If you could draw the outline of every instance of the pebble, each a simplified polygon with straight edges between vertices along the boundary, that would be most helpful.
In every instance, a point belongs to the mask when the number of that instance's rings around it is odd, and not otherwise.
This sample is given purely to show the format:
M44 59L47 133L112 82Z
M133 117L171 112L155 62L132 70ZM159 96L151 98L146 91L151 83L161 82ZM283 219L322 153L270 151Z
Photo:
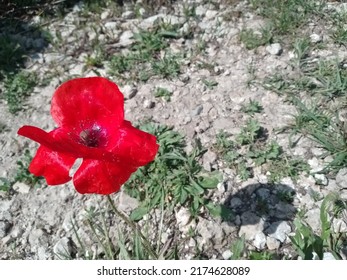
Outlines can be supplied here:
M229 204L231 208L236 208L242 205L243 203L243 202L240 198L236 197L234 197L230 200Z
M186 226L190 221L192 217L190 212L189 209L183 207L182 206L178 212L177 211L175 215L177 222L177 223L179 226L180 227Z
M211 20L215 19L218 13L217 11L213 10L207 10L205 14L206 19Z
M107 19L110 15L110 11L108 10L106 10L102 12L100 18L103 20Z
M282 243L286 240L287 235L291 232L291 228L287 221L279 221L271 224L270 227L265 231L269 234L267 235L276 239Z
M111 22L113 21L105 23L105 28L111 31L112 31L116 30L119 25L118 22Z
M203 166L206 171L212 171L212 165L215 164L215 163L217 159L217 154L214 152L210 150L209 150L205 153L204 154L202 159L203 161Z
M339 170L336 176L336 183L339 187L343 189L346 188L347 188L347 168L344 168Z
M55 244L53 248L53 252L56 254L59 259L64 259L68 258L71 254L72 250L71 243L68 237L63 237Z
M196 117L196 116L200 115L203 110L203 105L198 105L196 108L191 111L191 115L192 117Z
M347 231L347 226L346 222L345 222L342 220L338 219L334 219L333 222L333 226L332 226L335 233L346 233ZM347 215L347 211L345 209L344 211L346 212L346 216Z
M132 45L134 41L133 35L134 36L133 32L129 30L126 30L121 34L119 38L119 42L118 45L122 47L126 47Z
M264 233L262 232L258 232L255 236L253 243L253 244L257 249L262 250L265 248L266 242L266 237Z
M154 108L155 104L153 101L146 99L143 103L143 107L147 109L149 109Z
M5 237L8 233L9 230L11 226L9 222L7 221L0 221L0 238L1 238Z
M270 251L275 250L276 250L280 247L280 243L276 238L269 236L268 235L266 242L267 247Z
M131 197L123 191L121 191L119 195L119 199L118 208L122 211L128 213L129 213L135 209L139 206L139 204L138 200L132 197Z
M221 227L221 225L209 220L201 218L198 223L196 231L201 235L201 245L213 243L214 244L221 244L225 236L225 234Z
M124 11L126 12L122 13L121 17L124 19L131 19L135 17L135 13L133 11L129 10L130 11Z
M204 16L206 14L207 10L203 5L198 5L195 9L195 14L198 16Z
M314 33L310 35L310 41L313 43L318 43L322 41L322 37L318 34Z
M26 194L30 192L31 187L28 185L22 182L17 182L13 185L12 189L19 193Z
M125 99L127 100L132 98L135 97L138 91L136 87L132 85L127 84L120 88L120 89L123 94Z
M264 220L252 212L250 211L246 211L248 212L244 212L241 216L241 220L242 224L238 234L240 238L244 235L246 240L254 240L256 235L260 232L263 232L264 228Z
M269 189L263 188L259 188L256 192L256 193L261 199L265 200L269 198L270 193Z
M284 51L283 50L280 44L279 43L275 43L270 45L269 44L266 48L266 51L272 55L278 55L276 56L282 55L280 54Z
M316 173L318 174L314 174L314 178L316 179L317 184L325 186L327 186L329 182L327 177L323 174L320 174Z
M311 209L307 211L306 216L306 220L307 224L311 227L314 232L320 232L321 228L320 218L320 209L316 208L315 209Z
M233 255L232 251L231 250L227 250L223 252L222 255L223 259L225 260L229 260Z

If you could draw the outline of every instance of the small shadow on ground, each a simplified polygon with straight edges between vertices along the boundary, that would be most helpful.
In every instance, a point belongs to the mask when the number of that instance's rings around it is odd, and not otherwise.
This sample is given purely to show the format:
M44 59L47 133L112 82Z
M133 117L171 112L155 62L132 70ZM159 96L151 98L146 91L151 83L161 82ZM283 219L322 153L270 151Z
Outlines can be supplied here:
M232 210L235 215L233 219L225 222L227 222L234 226L256 225L262 221L264 223L263 232L266 234L270 234L275 232L277 227L281 221L292 221L295 217L297 210L292 203L296 193L291 187L283 184L258 184L251 184L243 188L239 191L229 196L225 201L224 206Z
M67 12L79 1L75 0L58 1L38 0L26 0L18 1L14 0L4 1L0 0L0 81L10 75L13 75L30 65L31 59L36 58L50 44L51 35L44 25L34 20L35 16L46 17L55 17L64 15Z

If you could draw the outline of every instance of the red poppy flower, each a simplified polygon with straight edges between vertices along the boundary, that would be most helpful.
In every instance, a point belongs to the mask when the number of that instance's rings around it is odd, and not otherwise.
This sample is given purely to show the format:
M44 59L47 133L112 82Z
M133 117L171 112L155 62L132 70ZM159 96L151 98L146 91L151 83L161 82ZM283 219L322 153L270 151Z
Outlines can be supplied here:
M45 177L48 185L56 185L65 183L72 179L68 173L77 158L83 158L82 164L73 176L73 182L77 191L82 194L87 193L108 194L118 191L123 183L127 181L131 174L141 166L146 165L154 159L158 149L155 136L134 128L129 121L124 120L124 99L116 84L104 78L96 77L89 78L79 78L68 81L61 85L54 93L51 106L51 115L59 127L48 133L39 128L31 126L23 126L18 130L18 134L29 138L41 144L29 167L29 171L34 175Z

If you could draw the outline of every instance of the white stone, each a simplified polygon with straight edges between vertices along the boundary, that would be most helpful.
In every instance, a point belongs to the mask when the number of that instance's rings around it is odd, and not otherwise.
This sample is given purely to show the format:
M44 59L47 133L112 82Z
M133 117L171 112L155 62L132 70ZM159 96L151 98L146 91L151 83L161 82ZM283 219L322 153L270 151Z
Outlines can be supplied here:
M329 252L324 252L323 255L323 260L336 260L333 254Z
M336 183L339 187L343 189L347 188L347 168L344 168L339 170L336 176Z
M108 18L110 14L109 10L104 10L106 11L102 12L100 17L103 21L104 20Z
M139 204L138 200L132 197L131 197L122 190L120 193L119 198L119 202L118 206L119 210L129 213L133 210L137 208L139 205Z
M124 31L121 35L119 39L119 41L118 45L123 46L121 47L131 46L129 45L133 44L134 40L133 35L134 37L133 32L129 31L131 30L128 30Z
M195 10L195 14L198 16L204 16L206 14L207 10L203 5L198 5L200 6L197 6Z
M310 209L312 210L307 211L306 216L306 221L311 228L312 228L315 233L319 233L321 229L320 216L320 209L316 208L314 209Z
M130 11L124 11L126 12L122 13L121 17L125 19L131 19L135 17L135 13L133 11L129 10Z
M272 223L268 229L266 230L268 234L268 236L272 237L276 239L282 243L286 240L287 235L291 232L291 228L287 221L280 221L278 222Z
M19 193L25 194L29 193L31 187L28 185L22 182L17 182L13 185L12 189Z
M310 165L312 173L313 172L318 172L323 170L324 168L319 162L319 160L315 157L313 158L308 160L307 163Z
M116 30L119 24L116 22L111 22L113 21L105 23L105 25L104 25L106 29L111 30L111 31Z
M266 47L266 51L272 55L279 55L281 54L283 50L280 44L279 43L276 43L269 45Z
M239 231L238 236L241 237L244 235L246 240L250 241L255 239L255 237L259 232L263 232L264 228L264 220L255 214L249 211L242 214L241 219L242 224Z
M262 232L258 232L255 236L253 243L253 244L257 249L261 250L265 248L266 242L266 237L264 233Z
M200 218L196 230L201 235L200 244L198 244L202 249L204 244L221 244L223 239L225 235L224 231L222 229L220 224L217 224L213 221L211 221Z
M181 207L180 209L175 215L177 222L177 224L180 226L178 227L185 226L190 222L190 221L192 217L190 212L187 208Z
M267 237L266 243L267 247L270 251L275 250L276 250L280 247L280 243L276 238L272 237Z
M319 173L315 174L314 173L314 178L315 178L318 184L322 185L327 186L329 182L327 177L323 174L317 174Z
M310 39L312 43L318 43L322 41L322 37L318 34L314 33L310 35Z
M223 252L222 255L223 259L225 260L229 260L233 255L234 254L230 251L232 250L227 250Z
M211 20L215 19L218 13L217 11L213 10L207 10L205 14L206 19Z
M69 239L67 237L63 237L55 244L53 248L53 252L57 255L57 257L62 259L67 258L70 256L72 250Z
M347 224L342 220L338 219L334 219L333 222L333 228L335 233L346 233L347 231ZM346 211L345 209L344 211Z

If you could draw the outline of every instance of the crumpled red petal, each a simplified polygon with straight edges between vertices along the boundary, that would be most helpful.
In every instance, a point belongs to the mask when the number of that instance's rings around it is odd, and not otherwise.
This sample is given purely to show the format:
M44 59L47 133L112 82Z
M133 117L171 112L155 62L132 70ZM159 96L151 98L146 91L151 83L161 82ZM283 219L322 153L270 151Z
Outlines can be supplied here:
M124 120L124 98L117 85L105 78L99 77L90 77L88 78L79 78L70 80L64 83L56 90L52 99L51 108L51 113L53 118L58 125L62 127L77 128L77 125L89 127L95 122L102 125L111 121L114 127L116 127Z
M77 158L53 151L41 145L37 151L36 155L34 157L29 166L29 171L36 176L41 176L45 177L48 185L57 185L66 183L72 179L69 175L69 171Z
M80 144L74 139L69 137L71 131L66 131L66 129L60 128L54 130L48 133L41 129L33 126L24 126L19 129L17 133L39 143L49 149L56 152L67 154L76 158L94 159L115 162L119 162L121 159L119 155L110 152L102 148L88 147L82 144ZM126 163L127 161L125 158L124 160Z
M134 166L141 166L145 165L154 160L155 157L159 148L159 146L156 141L156 137L148 133L133 127L129 121L124 121L120 127L112 135L112 139L110 139L110 147L113 154L117 154L121 159L125 158Z
M107 195L116 192L120 190L122 184L123 184L128 180L132 173L136 171L137 167L100 161L92 160L83 160L82 164L76 172L73 177L73 182L76 189L80 194L93 193Z

